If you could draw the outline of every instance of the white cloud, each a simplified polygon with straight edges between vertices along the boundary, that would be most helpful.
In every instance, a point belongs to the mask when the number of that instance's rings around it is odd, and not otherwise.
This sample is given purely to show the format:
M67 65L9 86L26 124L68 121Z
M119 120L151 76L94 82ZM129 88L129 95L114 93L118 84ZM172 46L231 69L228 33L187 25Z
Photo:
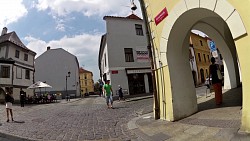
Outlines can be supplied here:
M24 38L27 42L28 41L27 47L37 53L37 54L36 58L46 51L48 45L52 48L50 49L62 48L67 51L74 55L78 58L79 64L80 66L84 66L84 68L88 70L93 72L95 80L95 82L98 78L99 71L97 66L98 62L97 63L99 48L101 38L101 34L89 35L91 34L83 34L79 35L76 35L72 37L69 37L65 36L62 38L58 40L54 40L47 42L44 41L30 36Z
M91 16L96 15L100 16L109 15L113 15L126 16L131 13L130 7L130 1L128 0L52 0L38 0L37 6L36 6L38 10L45 10L49 9L55 14L59 16L65 16L73 12L80 12L84 14L86 16ZM135 1L136 6L137 4L138 10L134 13L137 13L140 17L140 9L139 2Z
M6 26L11 23L18 21L21 17L25 16L28 12L24 5L22 4L22 0L1 0L0 3L0 14L1 12L0 21L0 27L2 27Z

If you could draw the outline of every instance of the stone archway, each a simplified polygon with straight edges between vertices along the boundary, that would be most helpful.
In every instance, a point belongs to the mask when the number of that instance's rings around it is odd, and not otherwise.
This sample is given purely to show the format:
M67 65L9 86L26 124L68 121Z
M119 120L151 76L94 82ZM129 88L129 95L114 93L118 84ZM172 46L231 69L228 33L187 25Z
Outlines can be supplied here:
M164 100L165 100L166 106L160 105L165 109L161 115L167 115L160 117L167 120L174 121L189 116L197 111L197 103L195 95L195 89L192 83L192 75L191 71L182 71L185 70L190 70L189 63L185 58L188 58L189 53L187 47L189 42L190 30L193 29L197 29L203 31L213 38L221 51L225 61L224 62L225 88L236 88L240 83L238 63L239 61L236 55L240 56L236 50L235 40L238 39L246 34L246 30L238 12L226 1L217 1L214 3L198 3L187 1L180 1L171 11L165 22L162 33L160 45L160 52L156 57L157 69L164 69L164 72L168 79L167 79L163 88L166 93L169 93ZM250 123L249 114L243 110L242 117L243 123ZM250 129L249 124L247 125L243 125L241 127ZM246 94L243 89L243 99ZM245 92L249 88L244 88Z

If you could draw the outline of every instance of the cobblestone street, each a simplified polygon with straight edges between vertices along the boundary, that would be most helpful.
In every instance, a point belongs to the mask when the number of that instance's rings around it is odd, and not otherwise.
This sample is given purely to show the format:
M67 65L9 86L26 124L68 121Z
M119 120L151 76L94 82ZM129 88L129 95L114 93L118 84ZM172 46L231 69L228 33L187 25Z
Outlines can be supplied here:
M123 102L114 102L114 109L107 109L104 98L92 96L90 97L70 102L62 101L58 103L47 104L33 105L25 105L24 109L17 105L13 106L14 112L14 118L15 122L7 123L5 109L4 105L0 105L1 113L1 121L0 132L27 139L34 140L49 140L66 141L89 140L129 140L137 138L134 134L129 131L127 125L128 121L142 114L149 113L153 111L153 99L151 98L137 101Z

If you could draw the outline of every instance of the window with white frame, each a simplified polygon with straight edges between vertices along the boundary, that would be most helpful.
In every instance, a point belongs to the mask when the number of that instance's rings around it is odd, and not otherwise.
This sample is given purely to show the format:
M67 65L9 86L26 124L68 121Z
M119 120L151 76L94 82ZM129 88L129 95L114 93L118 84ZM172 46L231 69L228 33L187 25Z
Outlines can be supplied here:
M30 79L30 70L26 69L25 72L25 79Z
M28 54L24 54L24 61L28 61Z
M135 24L136 35L143 36L143 32L142 25L138 24Z
M124 48L125 58L125 62L134 62L133 52L132 48Z
M3 78L10 78L10 66L4 65L2 65L1 68L0 73L1 71L0 77Z
M19 58L20 52L21 51L17 50L15 52L15 57L18 58Z

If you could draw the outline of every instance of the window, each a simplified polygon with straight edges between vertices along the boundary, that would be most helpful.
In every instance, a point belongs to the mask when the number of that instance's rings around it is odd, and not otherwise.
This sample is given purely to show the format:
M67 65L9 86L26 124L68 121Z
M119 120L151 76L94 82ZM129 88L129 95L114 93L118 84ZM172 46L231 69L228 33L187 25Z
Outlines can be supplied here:
M85 80L85 86L87 86L87 80Z
M209 77L207 68L206 70L206 77L208 78Z
M22 68L20 67L16 67L16 78L18 79L22 79Z
M206 57L204 53L203 55L205 63L206 61Z
M133 52L132 48L124 48L125 56L125 62L134 62Z
M19 58L20 51L16 50L15 55L16 58Z
M143 32L142 25L138 24L135 24L136 35L143 36Z
M199 62L201 62L201 57L199 52L198 55Z
M203 43L201 39L200 42L201 46L203 46Z
M30 72L31 71L27 70L25 72L25 79L30 79Z
M208 62L210 62L210 58L208 54L207 56L208 60Z
M10 78L10 66L6 66L2 65L1 68L1 78Z
M87 79L87 75L85 73L85 79Z
M24 54L24 61L28 61L28 54Z

